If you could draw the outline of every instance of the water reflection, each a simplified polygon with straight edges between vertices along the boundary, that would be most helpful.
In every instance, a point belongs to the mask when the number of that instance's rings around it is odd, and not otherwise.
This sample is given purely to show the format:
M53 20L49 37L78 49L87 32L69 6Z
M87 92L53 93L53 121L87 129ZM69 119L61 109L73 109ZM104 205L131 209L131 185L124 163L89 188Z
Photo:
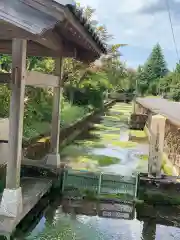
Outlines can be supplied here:
M31 227L29 222L24 221L18 229L14 239L59 239L64 240L75 239L91 240L89 239L100 240L112 240L116 239L127 240L163 240L176 240L180 239L180 207L168 207L144 205L140 205L136 207L132 204L100 202L100 203L88 201L62 199L64 200L57 200L56 201L49 206L43 213L43 215L39 216L39 221L36 226ZM22 228L23 230L28 223L30 235L27 232L25 236ZM106 216L102 216L102 211L105 211Z
M69 239L78 240L148 240L175 240L180 239L180 212L178 207L175 208L143 205L137 206L127 204L127 206L117 205L107 202L104 209L103 203L75 201L70 201L66 199L61 201L57 196L54 202L51 202L48 207L39 217L36 217L36 225L30 226L30 221L25 220L19 228L19 238L16 231L16 239L41 239L48 240L52 239L71 240ZM81 135L74 144L70 146L60 155L69 159L74 159L76 164L81 159L86 160L92 156L107 156L118 158L120 162L104 167L99 168L105 172L111 172L118 173L122 175L131 175L135 172L140 171L147 171L147 160L139 159L140 154L144 155L148 154L148 143L137 143L127 142L129 137L127 129L127 117L131 110L131 106L126 104L115 104L106 116L102 117L97 123L89 132ZM32 221L35 225L35 220L32 216ZM28 231L27 226L30 227ZM22 229L27 229L26 231Z

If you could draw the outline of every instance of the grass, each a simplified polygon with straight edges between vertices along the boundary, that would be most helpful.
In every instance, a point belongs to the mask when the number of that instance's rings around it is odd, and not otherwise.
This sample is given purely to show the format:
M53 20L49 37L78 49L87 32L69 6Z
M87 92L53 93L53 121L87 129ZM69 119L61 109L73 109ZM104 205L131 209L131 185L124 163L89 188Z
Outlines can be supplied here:
M42 134L47 133L49 130L50 132L50 123L46 122L31 122L33 123L25 126L24 127L23 139L27 141L33 138L37 137Z
M74 123L79 119L85 116L89 111L90 110L86 107L84 107L74 106L70 104L65 102L61 115L61 127L66 127L73 123Z
M61 114L61 127L66 127L74 123L79 119L83 117L89 112L89 108L87 107L72 106L72 105L67 102L65 102ZM32 120L31 124L30 122L26 123L25 121L24 127L23 138L27 141L40 135L51 131L50 130L51 121L45 120L44 121L40 120L38 121Z

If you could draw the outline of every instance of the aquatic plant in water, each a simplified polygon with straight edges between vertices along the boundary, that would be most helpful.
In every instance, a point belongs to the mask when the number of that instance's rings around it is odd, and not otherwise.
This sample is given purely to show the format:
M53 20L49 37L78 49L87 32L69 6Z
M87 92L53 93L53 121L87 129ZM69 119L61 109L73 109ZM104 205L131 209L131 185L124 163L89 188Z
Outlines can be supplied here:
M137 143L130 141L111 141L110 145L111 144L113 146L119 147L122 148L132 148L137 146Z

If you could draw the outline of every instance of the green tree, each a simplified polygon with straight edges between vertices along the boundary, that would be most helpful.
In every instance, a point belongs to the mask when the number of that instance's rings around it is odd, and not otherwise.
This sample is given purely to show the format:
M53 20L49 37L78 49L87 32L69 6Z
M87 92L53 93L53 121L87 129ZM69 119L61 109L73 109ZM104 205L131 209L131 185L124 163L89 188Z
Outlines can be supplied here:
M127 78L125 78L125 84L127 91L132 93L132 91L133 93L136 89L137 73L135 69L131 68L127 68Z
M136 77L138 90L138 94L143 95L141 96L145 95L145 94L148 90L148 74L149 73L145 72L144 67L140 66L138 66Z
M164 77L167 76L168 72L167 64L165 60L161 46L160 47L159 43L154 46L150 55L144 65L138 68L137 73L137 79L139 87L139 90L142 95L146 94L146 93L155 95L159 94L161 82L162 82Z
M176 73L180 73L180 63L177 63L176 66L175 71Z
M167 66L167 64L165 60L161 46L158 44L156 44L153 48L151 53L144 66L144 70L148 75L148 81L155 81L161 78L162 78L167 75L168 71Z

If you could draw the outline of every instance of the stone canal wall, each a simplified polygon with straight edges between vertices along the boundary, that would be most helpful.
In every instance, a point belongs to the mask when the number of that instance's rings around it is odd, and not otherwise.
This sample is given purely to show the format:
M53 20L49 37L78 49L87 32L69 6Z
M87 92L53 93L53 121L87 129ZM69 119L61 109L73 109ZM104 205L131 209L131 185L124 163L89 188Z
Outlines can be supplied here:
M96 115L97 117L104 111L105 111L115 103L115 100L111 100L104 104L104 109L97 109L86 115L83 118L79 119L74 123L65 128L61 128L60 138L60 142L59 140L60 145L60 149L61 149L66 145L73 141L77 136L81 134L84 130L88 129L93 121L94 120L96 120ZM43 135L39 136L39 140L38 138L33 139L28 143L30 144L26 143L23 144L24 148L24 156L30 159L40 159L44 157L48 152L50 147L50 133L46 133Z
M173 165L175 166L178 173L179 175L180 173L180 122L179 125L175 123L168 119L166 119L165 128L164 148L164 152ZM146 124L147 130L151 124L151 122L152 116L158 114L154 112L141 104L137 102L136 105L136 113L141 114L147 114L148 116Z

